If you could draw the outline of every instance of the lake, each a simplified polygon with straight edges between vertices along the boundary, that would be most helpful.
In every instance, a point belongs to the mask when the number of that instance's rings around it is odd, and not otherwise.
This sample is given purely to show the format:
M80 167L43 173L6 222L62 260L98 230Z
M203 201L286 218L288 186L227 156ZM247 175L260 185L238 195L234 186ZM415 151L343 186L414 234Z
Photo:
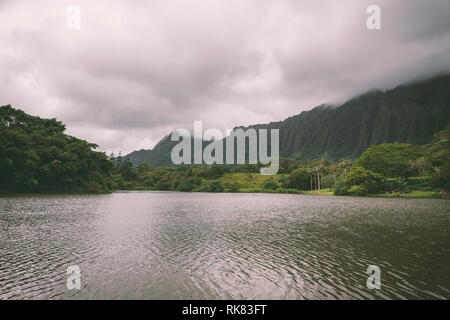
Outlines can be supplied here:
M0 198L0 299L450 299L450 201L433 199L366 198L275 194L221 194L132 191L106 195L72 196L29 196ZM81 289L67 290L67 267L77 265L81 272ZM369 265L380 267L381 289L370 289L365 285L369 276L366 272Z

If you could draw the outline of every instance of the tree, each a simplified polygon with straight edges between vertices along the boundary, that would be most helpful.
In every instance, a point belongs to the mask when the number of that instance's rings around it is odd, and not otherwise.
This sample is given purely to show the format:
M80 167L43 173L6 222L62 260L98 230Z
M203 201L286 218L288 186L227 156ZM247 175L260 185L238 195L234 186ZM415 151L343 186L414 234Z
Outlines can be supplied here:
M121 164L119 168L119 171L124 179L127 181L129 181L136 180L137 176L136 172L133 167L133 165L127 156L121 162Z
M395 142L393 143L389 143L370 146L361 156L356 163L356 165L388 177L397 177L408 178L411 174L411 168L409 164L413 161L425 155L425 151L420 147L408 144Z
M350 194L351 191L353 186L358 186L362 188L353 188L355 195L362 195L366 192L369 194L373 194L382 192L385 187L385 181L382 176L373 172L362 167L353 167L349 172L346 178L338 182L335 187L335 195L341 195Z
M279 169L278 173L291 173L300 166L300 164L298 160L289 158L280 158L279 165Z
M339 174L344 176L344 180L346 177L347 171L352 167L353 163L351 160L343 159L342 159L338 162L337 166L337 170Z
M431 162L427 160L425 156L423 156L419 158L411 161L410 163L410 167L412 171L417 171L420 175L422 177L424 184L425 182L425 178L427 174L431 171L432 167Z
M288 180L288 186L289 188L293 188L299 190L308 190L309 186L309 178L310 178L309 174L306 169L302 168L299 168L294 171L289 175Z
M440 166L436 174L432 176L431 181L432 185L447 191L450 191L450 162L449 162Z
M140 163L137 169L137 173L140 175L141 175L150 170L151 166L152 165L148 162L144 162Z
M428 148L430 152L429 159L433 165L437 167L436 172L432 175L431 180L431 184L436 187L450 192L450 124L445 129L439 132L435 136L435 140Z
M123 160L122 153L120 150L117 158L115 158L115 166L117 169L121 169L120 168L122 165Z
M8 105L0 108L0 192L108 192L112 189L111 173L113 164L105 153L94 151L98 146L65 134L65 125L55 119L43 119L29 115Z

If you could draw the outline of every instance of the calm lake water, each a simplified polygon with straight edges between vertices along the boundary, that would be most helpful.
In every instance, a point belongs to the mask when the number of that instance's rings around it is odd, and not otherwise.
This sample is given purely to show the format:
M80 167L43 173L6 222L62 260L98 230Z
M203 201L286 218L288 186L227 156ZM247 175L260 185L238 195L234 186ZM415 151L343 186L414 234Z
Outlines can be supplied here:
M110 195L88 196L45 196L0 198L0 299L272 299L450 299L450 201L427 199L396 199L267 194L224 194L149 192L118 192ZM381 271L381 290L369 290L366 286L367 277L366 270L369 265L378 265ZM81 269L82 290L68 290L66 269L75 264Z

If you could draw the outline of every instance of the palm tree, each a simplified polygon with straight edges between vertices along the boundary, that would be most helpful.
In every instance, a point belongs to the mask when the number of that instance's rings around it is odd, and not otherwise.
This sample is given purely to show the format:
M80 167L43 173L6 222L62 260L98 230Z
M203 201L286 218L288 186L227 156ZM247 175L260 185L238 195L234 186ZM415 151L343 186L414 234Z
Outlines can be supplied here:
M431 168L431 164L425 157L421 157L417 159L412 161L411 161L410 165L411 169L416 170L417 170L422 178L424 184L425 182L425 178L427 171Z
M340 171L341 171L341 176L343 172L344 178L344 179L346 178L346 174L348 169L353 165L353 162L351 160L343 159L339 161L338 165L337 165Z
M307 169L306 167L306 170L310 178L310 189L312 192L313 188L313 176L314 172L313 169L308 167Z
M323 160L318 161L315 167L314 167L317 177L317 183L319 194L321 190L321 181L323 173L324 172L326 173L328 166L329 161L325 159L321 159Z

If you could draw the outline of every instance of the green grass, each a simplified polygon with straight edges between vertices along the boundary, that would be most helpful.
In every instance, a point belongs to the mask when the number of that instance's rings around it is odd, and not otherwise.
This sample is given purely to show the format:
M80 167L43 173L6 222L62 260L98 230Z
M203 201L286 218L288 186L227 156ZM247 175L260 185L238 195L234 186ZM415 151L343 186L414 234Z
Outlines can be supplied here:
M305 190L305 194L314 195L333 195L333 191L329 188L325 188L327 189L321 189L320 192L318 190L306 191Z
M395 197L404 198L440 198L439 193L440 192L432 191L414 190L409 193L395 193L377 194L368 195L371 197L378 197L397 198Z
M291 194L305 194L305 192L300 190L292 189L279 188L275 190L270 190L262 188L240 188L238 192L239 193L272 193Z

